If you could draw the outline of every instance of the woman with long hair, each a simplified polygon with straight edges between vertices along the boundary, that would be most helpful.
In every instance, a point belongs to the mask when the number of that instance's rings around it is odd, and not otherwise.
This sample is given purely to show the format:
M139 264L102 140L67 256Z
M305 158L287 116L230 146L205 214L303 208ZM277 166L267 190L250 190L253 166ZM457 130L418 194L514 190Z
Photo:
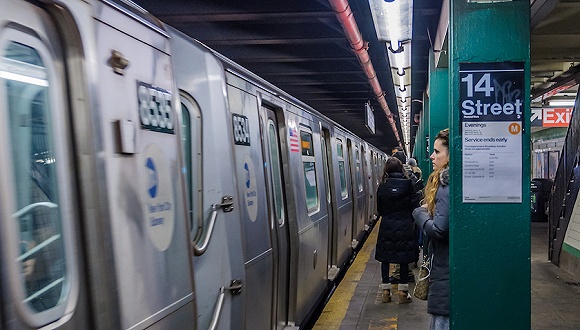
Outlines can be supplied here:
M449 329L449 199L449 130L445 129L439 132L434 143L434 150L430 157L433 167L433 171L429 177L425 189L425 195L422 206L415 209L413 215L415 222L424 232L429 240L429 252L431 260L431 269L429 277L428 310L431 315L430 330L438 330Z
M377 209L381 219L376 247L375 259L381 262L382 284L383 293L382 298L383 302L391 302L391 280L389 276L389 269L391 263L400 265L400 279L398 280L399 304L411 303L412 299L408 292L408 283L409 263L416 261L416 245L412 212L418 204L418 200L413 183L403 172L403 165L399 159L392 157L386 161L382 181L377 190Z

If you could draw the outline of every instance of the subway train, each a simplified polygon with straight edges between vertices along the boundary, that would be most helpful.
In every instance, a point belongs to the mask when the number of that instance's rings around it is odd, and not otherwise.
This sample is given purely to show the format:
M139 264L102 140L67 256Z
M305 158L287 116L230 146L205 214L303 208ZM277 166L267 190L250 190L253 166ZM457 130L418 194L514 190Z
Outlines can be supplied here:
M387 155L331 120L228 59L161 22L130 1L52 0L0 0L0 117L0 177L0 233L0 329L298 329L304 326L317 305L325 298L376 220L374 196Z

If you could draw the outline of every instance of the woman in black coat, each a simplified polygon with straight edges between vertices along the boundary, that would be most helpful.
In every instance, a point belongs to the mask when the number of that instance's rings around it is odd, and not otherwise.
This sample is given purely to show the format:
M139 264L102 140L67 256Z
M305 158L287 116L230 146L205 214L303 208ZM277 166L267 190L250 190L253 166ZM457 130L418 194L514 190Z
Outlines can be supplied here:
M400 265L399 298L399 304L409 303L413 300L408 292L408 277L409 263L416 261L416 244L412 211L417 206L418 200L412 180L403 175L403 165L397 158L391 157L386 162L382 180L377 192L377 206L378 212L382 219L380 224L376 248L375 259L381 262L382 284L383 293L382 298L384 302L389 302L391 298L391 284L389 278L389 269L392 262Z

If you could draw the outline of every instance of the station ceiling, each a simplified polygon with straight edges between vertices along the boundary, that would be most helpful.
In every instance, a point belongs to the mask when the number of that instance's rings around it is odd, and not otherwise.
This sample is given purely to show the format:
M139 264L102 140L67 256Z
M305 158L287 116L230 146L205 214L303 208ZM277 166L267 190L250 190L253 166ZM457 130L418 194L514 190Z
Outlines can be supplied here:
M385 115L375 98L370 85L328 0L176 0L170 1L148 0L133 1L167 24L198 40L241 65L332 119L385 152L390 152L398 143ZM580 74L580 2L572 0L531 0L531 66L532 100L559 89L559 94L576 92ZM443 0L414 0L412 51L411 119L422 110L423 93L427 87L429 50L436 33ZM349 4L364 40L368 42L368 51L389 108L395 117L399 134L402 138L386 45L377 40L368 0L348 0ZM372 134L365 126L365 105L369 101L374 109L376 133ZM418 124L412 120L411 141L413 145Z

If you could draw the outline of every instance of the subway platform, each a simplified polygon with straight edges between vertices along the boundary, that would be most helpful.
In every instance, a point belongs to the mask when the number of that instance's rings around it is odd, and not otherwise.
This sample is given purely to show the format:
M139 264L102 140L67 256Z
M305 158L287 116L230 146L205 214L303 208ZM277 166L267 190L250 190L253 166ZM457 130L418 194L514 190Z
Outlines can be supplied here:
M313 327L313 330L397 329L402 330L428 329L430 317L426 311L427 302L414 298L412 303L400 305L397 302L397 295L393 294L393 302L383 303L381 299L381 280L380 263L373 259L378 230L378 223L373 230ZM534 330L580 329L580 284L566 271L555 266L548 259L548 222L531 222L531 325ZM417 277L418 268L412 269ZM414 285L410 284L410 293Z

